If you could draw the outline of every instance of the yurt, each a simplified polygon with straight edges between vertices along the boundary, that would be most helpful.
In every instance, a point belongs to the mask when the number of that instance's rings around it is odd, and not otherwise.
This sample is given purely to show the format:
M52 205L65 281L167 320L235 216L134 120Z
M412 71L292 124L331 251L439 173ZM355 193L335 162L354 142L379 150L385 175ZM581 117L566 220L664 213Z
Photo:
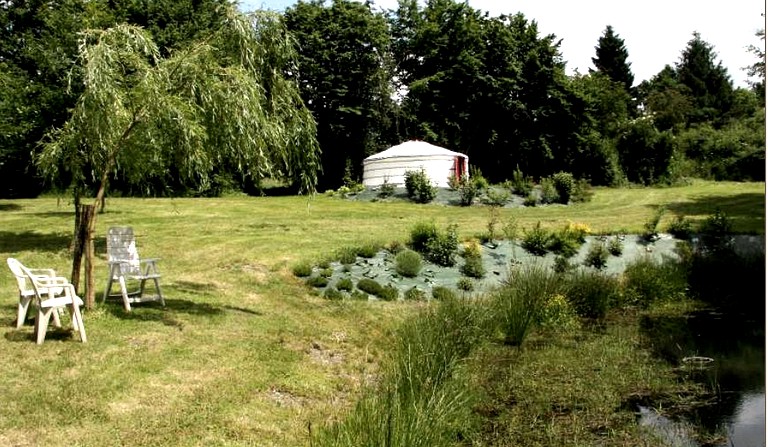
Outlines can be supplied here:
M367 187L375 187L387 182L394 185L401 186L405 184L405 172L423 170L433 183L439 187L448 187L448 177L460 178L463 174L468 174L468 159L466 155L421 141L408 141L366 158L363 162L363 185Z

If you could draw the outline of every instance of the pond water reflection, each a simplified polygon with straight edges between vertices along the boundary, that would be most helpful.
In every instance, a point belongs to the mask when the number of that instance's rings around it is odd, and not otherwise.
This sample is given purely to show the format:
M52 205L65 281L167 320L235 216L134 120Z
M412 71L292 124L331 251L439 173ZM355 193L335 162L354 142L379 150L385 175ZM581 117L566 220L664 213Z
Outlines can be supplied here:
M710 388L716 395L716 404L700 407L688 422L704 427L709 432L723 431L727 437L720 445L731 447L755 447L765 446L765 323L764 314L736 315L709 311L692 313L681 317L646 317L641 322L641 330L654 354L679 367L678 372L687 378L695 380ZM694 356L714 359L711 363L693 365L683 360ZM648 417L641 414L641 422L650 425Z

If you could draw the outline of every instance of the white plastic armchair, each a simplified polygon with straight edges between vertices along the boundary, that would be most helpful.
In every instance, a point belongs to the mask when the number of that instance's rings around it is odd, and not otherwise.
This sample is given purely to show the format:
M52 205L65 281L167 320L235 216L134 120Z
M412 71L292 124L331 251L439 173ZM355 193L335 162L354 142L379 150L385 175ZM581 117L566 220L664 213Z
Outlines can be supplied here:
M122 297L125 311L131 311L131 304L152 301L158 301L165 306L159 282L161 276L157 267L158 258L141 259L137 249L133 229L129 227L110 227L107 235L108 279L102 302L109 297ZM155 288L155 295L145 295L147 281L153 281ZM112 286L115 281L120 285L120 294L110 294ZM138 282L138 290L129 290L129 282Z
M19 261L13 258L8 258L7 263L17 282L19 293L19 301L17 309L16 329L20 329L26 320L26 316L30 305L35 297L35 292L33 287L21 267L22 265ZM27 269L33 276L48 277L55 277L57 273L52 269ZM60 321L57 312L54 315L55 324L60 327Z
M35 321L35 339L37 344L43 344L51 316L53 316L55 323L60 326L58 312L60 308L66 307L70 312L73 328L78 331L82 342L86 342L87 338L80 308L84 302L76 295L74 287L67 278L56 276L54 271L49 269L29 269L14 258L8 258L7 262L15 276L19 279L17 273L21 272L27 284L31 285L32 294L30 298L37 308L37 315Z

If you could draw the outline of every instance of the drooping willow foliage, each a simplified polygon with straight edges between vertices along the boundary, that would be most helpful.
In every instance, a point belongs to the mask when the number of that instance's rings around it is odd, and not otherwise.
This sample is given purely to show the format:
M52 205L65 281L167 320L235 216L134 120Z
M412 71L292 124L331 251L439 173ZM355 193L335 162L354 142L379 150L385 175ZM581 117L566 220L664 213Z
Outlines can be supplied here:
M206 188L217 167L233 168L257 183L265 177L284 179L298 185L303 192L314 192L320 163L315 121L299 96L299 90L291 77L296 74L296 54L293 40L274 13L261 11L245 15L228 6L222 12L221 26L206 38L164 59L148 32L138 27L123 24L104 30L88 30L81 34L78 63L73 70L82 70L84 90L65 125L50 134L37 159L39 166L52 179L70 178L73 186L98 183L97 201L102 199L108 179L119 176L134 184L166 179L173 174L178 183Z

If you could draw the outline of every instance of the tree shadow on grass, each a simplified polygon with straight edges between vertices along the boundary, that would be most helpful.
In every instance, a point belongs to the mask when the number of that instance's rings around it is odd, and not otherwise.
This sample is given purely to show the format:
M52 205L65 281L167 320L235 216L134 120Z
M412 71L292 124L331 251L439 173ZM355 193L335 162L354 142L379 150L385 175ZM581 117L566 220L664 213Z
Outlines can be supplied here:
M738 195L720 196L710 196L698 198L684 202L673 202L666 204L666 208L672 213L691 217L707 217L715 213L718 209L725 213L729 218L733 219L737 229L741 227L745 228L764 227L765 217L765 206L766 198L765 194L755 193L743 193Z
M20 211L23 207L20 205L13 203L7 203L5 204L0 204L0 211Z
M174 317L181 314L204 317L218 317L224 315L227 311L231 311L258 316L264 315L260 312L255 310L242 307L226 305L217 305L185 299L175 298L168 298L168 289L165 290L165 307L161 306L159 302L132 304L132 312L125 312L121 298L112 298L105 303L109 313L121 319L140 321L154 321L183 330L184 323ZM207 295L214 291L218 288L210 283L198 283L186 281L180 281L173 284L171 295L178 293L186 295Z
M45 252L56 252L68 248L71 238L71 234L67 233L39 233L31 231L18 232L4 231L0 231L0 246L4 252L36 251Z
M72 239L71 233L65 233L61 232L44 234L31 231L18 232L0 231L0 250L11 253L26 251L49 252L56 252L64 250L68 250ZM106 252L106 237L96 237L94 240L94 249L97 255Z
M666 206L670 211L689 216L707 216L713 214L718 208L731 217L738 218L755 218L764 216L766 197L764 194L756 193L742 193L742 194L723 196L710 196L698 198L691 201L668 203Z

